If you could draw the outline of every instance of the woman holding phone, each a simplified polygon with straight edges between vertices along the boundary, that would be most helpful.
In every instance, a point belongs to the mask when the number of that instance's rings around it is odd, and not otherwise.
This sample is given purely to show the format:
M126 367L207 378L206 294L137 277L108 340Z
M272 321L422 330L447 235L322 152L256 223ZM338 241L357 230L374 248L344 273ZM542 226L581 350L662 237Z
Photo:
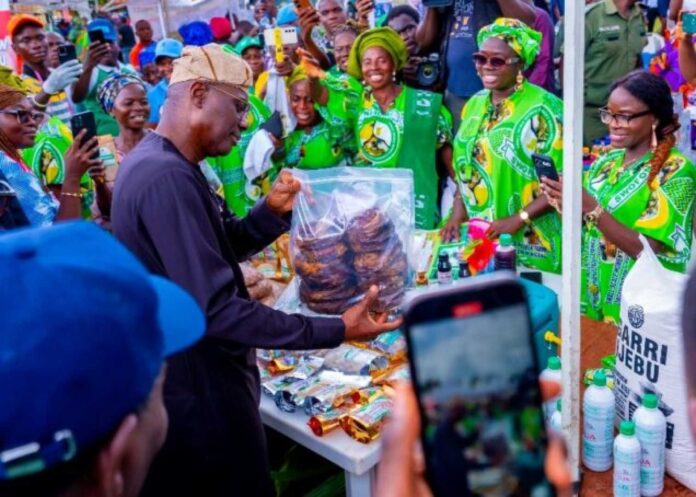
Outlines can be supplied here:
M489 237L496 238L503 234L511 234L515 243L518 262L524 266L558 274L561 268L561 224L559 215L551 208L547 199L539 190L539 182L532 155L539 154L550 160L558 171L562 171L562 101L547 91L527 81L522 73L532 65L540 50L541 35L516 19L500 18L478 32L477 40L480 51L474 54L474 62L484 88L467 102L463 110L461 124L454 141L454 164L459 190L455 198L452 216L443 231L444 239L458 238L461 223L468 218L482 218L491 222Z
M22 158L20 150L34 146L39 127L46 121L46 114L35 110L33 105L22 90L4 85L0 85L0 171L8 187L12 189L24 214L24 223L33 226L42 226L49 225L56 221L82 218L82 194L80 186L82 177L91 168L101 166L101 161L90 157L99 148L96 137L83 144L84 131L77 135L65 154L65 170L60 192L56 196L45 187Z
M668 269L684 273L691 256L692 228L696 190L696 167L675 147L678 119L674 114L673 101L669 87L663 79L646 71L635 71L612 84L608 105L600 110L601 121L609 126L612 150L598 158L585 176L582 200L583 223L582 240L582 256L581 311L590 318L618 324L623 281L643 248L638 236L645 236L661 262ZM542 190L552 205L562 208L562 183L543 178Z

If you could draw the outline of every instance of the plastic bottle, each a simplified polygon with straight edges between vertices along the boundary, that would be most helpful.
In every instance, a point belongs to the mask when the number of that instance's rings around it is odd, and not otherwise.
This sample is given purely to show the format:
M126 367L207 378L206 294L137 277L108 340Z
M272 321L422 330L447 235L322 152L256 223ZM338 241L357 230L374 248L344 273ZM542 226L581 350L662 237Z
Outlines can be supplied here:
M437 276L439 284L448 284L452 283L452 268L448 254L443 252L438 256Z
M516 271L516 250L513 243L512 236L506 233L500 236L498 245L495 250L494 259L494 266L495 270L509 270Z
M640 476L641 458L641 446L638 439L635 435L635 424L630 421L621 421L620 426L619 434L615 439L613 448L614 462L613 487L614 491L614 497L640 497L641 493L641 480Z
M562 421L562 400L559 398L556 402L555 409L549 421L549 429L559 435L563 436Z
M601 472L609 470L612 464L613 431L615 412L615 401L613 392L606 386L606 374L602 371L598 371L593 377L593 384L589 386L585 392L583 402L583 412L584 416L583 427L583 464L592 471Z
M636 426L636 432L642 451L640 472L641 490L641 495L647 497L655 497L662 493L664 485L665 457L666 429L666 418L658 408L658 400L656 395L649 393L643 397L642 404L633 415Z
M562 382L561 363L560 358L557 356L548 357L547 366L540 374L540 381L557 383L560 387ZM544 418L548 425L556 407L557 400L560 398L560 394L544 402Z

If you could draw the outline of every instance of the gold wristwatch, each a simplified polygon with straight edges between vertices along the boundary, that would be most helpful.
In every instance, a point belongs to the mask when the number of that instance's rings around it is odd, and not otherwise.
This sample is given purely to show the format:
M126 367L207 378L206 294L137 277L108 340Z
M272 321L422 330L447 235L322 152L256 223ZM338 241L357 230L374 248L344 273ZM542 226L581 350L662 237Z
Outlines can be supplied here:
M600 204L596 204L598 205L590 212L584 215L583 219L589 229L596 226L598 221L600 217L604 212L603 208Z
M519 216L523 223L527 225L531 224L531 219L529 214L526 210L522 209L519 213Z

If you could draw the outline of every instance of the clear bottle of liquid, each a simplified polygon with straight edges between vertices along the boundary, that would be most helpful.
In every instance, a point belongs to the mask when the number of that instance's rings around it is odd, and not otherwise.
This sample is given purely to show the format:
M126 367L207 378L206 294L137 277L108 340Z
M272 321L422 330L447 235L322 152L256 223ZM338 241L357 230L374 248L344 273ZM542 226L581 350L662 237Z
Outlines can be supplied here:
M640 473L641 489L641 495L645 497L655 497L663 493L664 483L665 459L666 429L666 419L664 415L658 408L658 399L656 395L649 393L642 398L642 404L634 414L634 421L636 425L636 433L642 449Z
M442 252L444 253L439 254L438 261L437 272L438 284L448 284L452 283L452 266L450 262L449 256L446 252Z
M583 402L583 437L582 442L583 452L582 456L584 465L592 471L601 472L609 470L612 465L613 431L615 412L615 401L613 392L606 386L606 374L599 370L593 377L593 384L589 386L585 392Z
M505 233L500 236L498 245L495 250L494 259L494 264L495 270L507 270L516 271L516 250L512 238L510 234Z
M547 367L540 373L540 381L557 383L560 387L562 382L561 363L559 356L553 356L548 358ZM557 401L560 397L560 391L558 395L544 402L543 409L544 407L544 418L548 425L548 423L556 408Z
M559 398L556 402L554 411L549 421L549 429L559 435L563 437L562 420L562 400Z
M620 425L620 431L614 442L613 452L614 458L614 466L613 483L614 497L640 497L641 493L641 480L640 476L641 456L641 446L638 439L635 435L635 426L633 422L629 421L622 421Z

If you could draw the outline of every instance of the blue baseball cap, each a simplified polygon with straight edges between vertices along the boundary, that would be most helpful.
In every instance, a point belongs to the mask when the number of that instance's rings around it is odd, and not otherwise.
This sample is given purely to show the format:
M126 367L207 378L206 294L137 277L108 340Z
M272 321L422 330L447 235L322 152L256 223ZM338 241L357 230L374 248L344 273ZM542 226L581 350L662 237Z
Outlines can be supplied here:
M67 461L108 437L126 415L136 412L147 400L166 357L191 345L202 336L205 326L204 316L193 298L172 282L150 274L134 256L112 236L93 224L80 221L57 224L51 227L23 229L1 235L0 241L0 360L0 481L35 474Z
M87 26L87 31L94 31L99 30L103 32L105 41L116 42L118 39L118 34L115 27L113 23L106 19L99 18L90 22Z
M208 23L201 21L193 21L179 26L178 33L182 38L184 45L203 46L213 41L212 31Z
M169 57L175 59L181 57L183 49L183 44L176 39L168 38L164 38L157 43L155 50L155 63L159 57Z
M277 26L282 26L291 24L299 19L295 6L292 4L288 4L281 8L278 14L276 22Z

